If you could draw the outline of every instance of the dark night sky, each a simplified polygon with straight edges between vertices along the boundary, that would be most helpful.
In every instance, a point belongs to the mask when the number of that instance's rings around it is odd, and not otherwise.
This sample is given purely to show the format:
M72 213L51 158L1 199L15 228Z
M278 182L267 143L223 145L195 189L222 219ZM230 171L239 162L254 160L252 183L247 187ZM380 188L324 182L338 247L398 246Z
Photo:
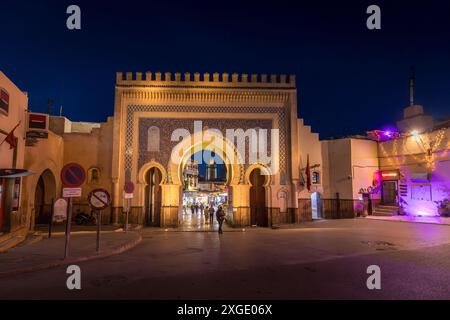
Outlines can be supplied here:
M450 4L449 0L407 1L297 1L290 4L282 1L264 2L232 1L184 2L158 1L46 1L2 0L0 4L0 32L1 36L0 69L23 90L29 92L31 111L46 111L46 100L53 97L59 107L63 91L64 115L73 120L103 121L113 113L115 71L137 71L273 73L296 73L299 94L299 114L322 138L350 134L381 127L401 117L403 107L408 104L408 80L411 65L416 65L417 81L417 99L436 119L450 114ZM82 31L70 31L66 29L66 7L71 4L78 4L82 11ZM382 31L369 31L366 27L366 7L371 4L378 4L382 10Z

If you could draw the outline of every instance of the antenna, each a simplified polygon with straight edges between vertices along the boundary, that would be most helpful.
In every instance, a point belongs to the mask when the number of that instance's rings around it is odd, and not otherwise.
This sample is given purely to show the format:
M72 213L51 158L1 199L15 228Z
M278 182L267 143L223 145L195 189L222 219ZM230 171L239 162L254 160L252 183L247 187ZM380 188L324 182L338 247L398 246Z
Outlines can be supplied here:
M54 106L54 99L50 98L48 98L47 101L47 112L50 116L51 115L53 104Z
M64 83L62 80L61 85L61 93L60 91L61 98L61 102L59 115L60 117L62 116L63 108L63 95L64 87Z
M411 70L410 87L410 106L414 106L414 98L415 80L415 66L412 66Z

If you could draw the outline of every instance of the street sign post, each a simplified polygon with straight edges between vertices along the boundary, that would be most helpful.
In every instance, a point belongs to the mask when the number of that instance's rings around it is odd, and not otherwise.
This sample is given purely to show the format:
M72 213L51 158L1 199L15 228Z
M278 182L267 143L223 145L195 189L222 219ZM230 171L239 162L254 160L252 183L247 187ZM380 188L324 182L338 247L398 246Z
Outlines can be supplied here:
M124 197L126 201L126 221L124 231L127 232L128 228L129 214L131 206L131 199L133 198L134 186L133 182L129 181L127 181L124 186Z
M54 200L52 197L51 214L49 221L48 236L48 238L51 238L52 232L52 228L54 217L55 210L54 209Z
M64 260L69 256L70 234L71 230L72 210L72 198L74 197L81 196L81 188L78 188L84 183L86 175L84 170L82 166L76 163L69 163L62 168L60 176L63 185L68 188L63 188L63 198L64 196L64 189L66 189L66 198L68 198L66 228L65 241ZM73 189L76 188L76 191L72 190L67 191L67 189Z
M97 228L96 247L96 251L99 252L100 248L100 235L101 229L102 211L110 205L111 201L109 193L103 189L95 189L89 193L88 197L88 201L91 209L98 211L97 220Z

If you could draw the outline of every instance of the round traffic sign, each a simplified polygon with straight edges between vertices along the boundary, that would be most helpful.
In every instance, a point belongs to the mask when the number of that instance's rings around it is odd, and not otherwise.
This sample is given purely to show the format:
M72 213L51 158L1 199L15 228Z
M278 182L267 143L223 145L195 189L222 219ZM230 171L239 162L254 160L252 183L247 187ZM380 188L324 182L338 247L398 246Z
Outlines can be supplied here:
M110 203L111 202L109 193L106 190L102 189L95 189L89 193L88 198L89 205L90 205L92 209L101 210L102 210L108 207Z
M85 171L82 166L76 163L69 163L62 168L61 173L61 179L64 185L71 188L75 188L78 187L84 183L86 176Z
M127 193L130 194L134 192L134 186L133 182L129 181L127 181L124 186L124 190L126 194Z

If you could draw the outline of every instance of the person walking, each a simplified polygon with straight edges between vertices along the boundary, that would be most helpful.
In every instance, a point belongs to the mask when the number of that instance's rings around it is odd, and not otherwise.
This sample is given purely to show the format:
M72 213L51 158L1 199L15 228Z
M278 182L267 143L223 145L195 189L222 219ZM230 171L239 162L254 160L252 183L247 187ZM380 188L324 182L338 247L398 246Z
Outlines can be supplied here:
M198 214L199 210L199 206L197 202L195 204L195 213Z
M219 206L216 213L216 217L219 224L219 226L218 233L221 234L223 233L222 228L223 223L225 219L225 215L226 215L224 210L223 210L222 206L219 205Z
M209 224L209 207L207 206L205 206L204 210L203 214L204 213L205 220L205 224Z
M210 224L213 225L214 213L214 208L212 204L211 204L209 208L209 216Z

